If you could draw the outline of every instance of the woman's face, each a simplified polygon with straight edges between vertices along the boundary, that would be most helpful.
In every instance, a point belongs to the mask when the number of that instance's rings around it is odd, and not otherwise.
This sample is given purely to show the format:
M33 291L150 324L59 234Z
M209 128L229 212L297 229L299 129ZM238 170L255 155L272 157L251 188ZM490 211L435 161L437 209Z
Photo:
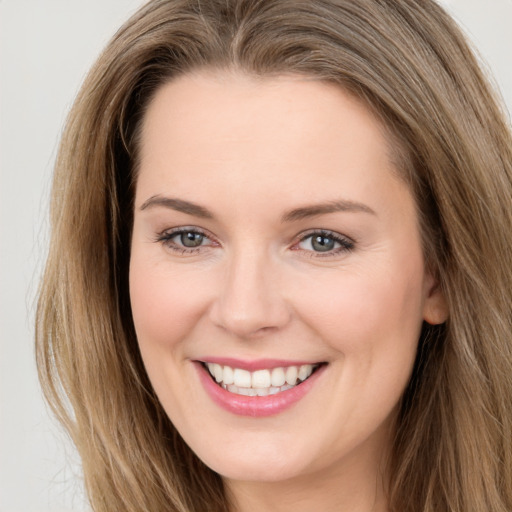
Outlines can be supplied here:
M229 480L275 481L342 471L374 471L386 450L397 404L410 376L423 320L438 324L443 318L442 299L425 269L413 197L393 166L388 141L382 127L366 107L334 85L294 76L258 79L236 74L203 72L178 78L158 90L145 116L141 140L140 171L137 182L130 273L131 305L140 348L150 380L165 410L187 443L206 464Z

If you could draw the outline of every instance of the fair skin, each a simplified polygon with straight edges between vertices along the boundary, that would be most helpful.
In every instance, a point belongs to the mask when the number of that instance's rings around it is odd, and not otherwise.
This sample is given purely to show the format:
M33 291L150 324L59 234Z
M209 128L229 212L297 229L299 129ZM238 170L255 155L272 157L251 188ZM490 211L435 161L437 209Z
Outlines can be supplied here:
M410 376L422 322L442 323L446 312L433 278L425 270L414 200L392 163L391 150L383 128L366 107L336 86L296 76L253 78L236 72L203 72L181 76L159 89L144 118L140 151L140 171L137 181L130 272L130 289L133 314L140 349L150 380L166 412L188 445L207 465L222 476L236 510L386 512L385 467L398 402ZM239 368L265 396L244 396L219 386L229 379L223 371L218 385L210 375L206 363ZM304 365L313 375L289 391L276 385L269 396L268 375ZM255 384L255 370L261 370L262 384Z

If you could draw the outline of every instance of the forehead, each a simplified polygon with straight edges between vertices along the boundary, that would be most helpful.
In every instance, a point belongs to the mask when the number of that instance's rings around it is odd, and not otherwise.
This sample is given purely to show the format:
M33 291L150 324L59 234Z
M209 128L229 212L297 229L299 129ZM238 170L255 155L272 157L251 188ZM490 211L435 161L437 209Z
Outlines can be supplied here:
M324 195L338 184L361 193L376 179L385 175L386 179L395 172L387 130L371 111L360 101L336 85L300 76L286 76L262 78L227 72L204 72L180 76L161 87L150 103L142 124L140 155L140 173L137 186L137 196L141 191L147 196L161 191L150 189L157 183L166 188L197 196L199 186L206 194L213 185L224 185L234 194L249 185L255 193L280 195L284 189L291 198L295 192Z
M314 136L320 127L324 128L322 136L327 137L331 127L344 123L348 129L344 135L352 131L356 138L358 130L370 128L372 132L380 131L383 142L388 142L386 128L363 102L337 85L310 77L290 74L279 76L261 77L233 71L202 71L179 76L159 88L149 104L142 126L143 139L154 139L157 135L150 125L154 126L162 133L163 128L174 137L185 138L195 133L199 137L207 131L210 136L221 135L224 127L233 135L235 129L242 128L240 135L252 129L255 135L260 127L269 135L292 125L297 128L291 135L297 135L299 129L304 136ZM350 120L340 119L343 110L346 118L351 114Z

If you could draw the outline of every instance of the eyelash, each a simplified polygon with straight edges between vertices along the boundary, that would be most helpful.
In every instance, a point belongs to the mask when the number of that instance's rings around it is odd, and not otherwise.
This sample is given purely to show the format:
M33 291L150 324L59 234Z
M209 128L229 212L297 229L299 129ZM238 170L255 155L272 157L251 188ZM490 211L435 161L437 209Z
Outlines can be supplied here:
M318 257L325 258L339 255L342 253L353 251L355 245L354 241L335 232L327 230L312 230L301 235L298 241L293 244L292 249L306 253L310 257ZM339 247L324 252L295 248L296 247L310 238L312 242L315 237L327 238L331 240L335 243L339 244Z
M196 247L187 247L180 245L173 241L173 238L184 234L191 233L203 236L205 239L212 240L212 238L204 231L196 227L182 227L162 232L158 235L155 241L163 244L167 248L179 254L191 254L196 253L205 248L204 244ZM213 245L217 245L214 241Z
M302 234L298 240L293 243L291 249L295 251L300 251L304 253L309 257L318 257L325 258L331 256L336 256L342 253L353 251L355 244L351 239L328 230L313 230ZM157 235L155 241L162 244L170 250L179 254L194 254L200 251L204 250L204 248L219 245L216 241L204 231L196 227L181 227L170 230L164 231ZM335 244L339 244L339 247L324 252L311 250L302 249L297 246L302 243L314 237L320 237L332 240ZM201 236L213 243L202 245L195 247L186 247L175 242L172 240L177 236L190 233Z

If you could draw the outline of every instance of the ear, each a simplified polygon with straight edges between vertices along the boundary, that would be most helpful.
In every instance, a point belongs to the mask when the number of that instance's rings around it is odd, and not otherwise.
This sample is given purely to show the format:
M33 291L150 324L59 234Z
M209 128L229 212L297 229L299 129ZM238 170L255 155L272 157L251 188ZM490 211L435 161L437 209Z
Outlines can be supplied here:
M428 275L425 280L425 301L423 309L423 318L425 322L432 325L436 325L444 323L448 319L449 311L446 299L436 278L430 275Z

